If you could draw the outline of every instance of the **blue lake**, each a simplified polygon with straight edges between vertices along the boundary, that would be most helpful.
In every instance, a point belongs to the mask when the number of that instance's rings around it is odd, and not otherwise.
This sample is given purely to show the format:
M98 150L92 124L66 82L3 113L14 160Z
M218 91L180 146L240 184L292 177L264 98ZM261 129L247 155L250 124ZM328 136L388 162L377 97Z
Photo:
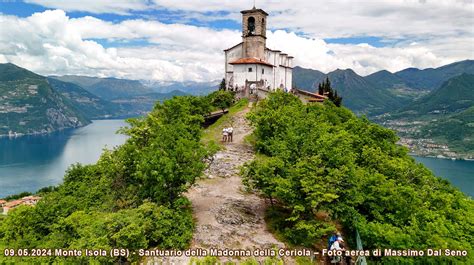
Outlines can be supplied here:
M466 194L474 198L474 161L458 160L440 159L436 158L420 157L414 156L416 161L422 163L427 167L432 170L435 175L441 177L448 179L453 185L457 187Z
M86 164L95 163L105 147L110 149L125 142L127 136L116 134L117 130L126 125L125 121L121 120L98 120L87 126L80 128L67 130L46 135L30 136L26 136L12 139L6 138L0 138L0 198L25 191L34 192L43 187L61 183L66 170L71 164L78 163Z
M105 147L111 148L125 142L127 136L116 134L117 130L127 124L122 120L100 120L94 122L86 127L59 132L48 135L34 136L27 136L13 139L5 138L0 138L0 198L25 191L34 192L43 187L61 183L66 170L71 164L78 163L86 164L95 163ZM413 157L419 162L424 164L433 171L436 175L447 179L465 193L474 197L474 161L465 161L418 157Z

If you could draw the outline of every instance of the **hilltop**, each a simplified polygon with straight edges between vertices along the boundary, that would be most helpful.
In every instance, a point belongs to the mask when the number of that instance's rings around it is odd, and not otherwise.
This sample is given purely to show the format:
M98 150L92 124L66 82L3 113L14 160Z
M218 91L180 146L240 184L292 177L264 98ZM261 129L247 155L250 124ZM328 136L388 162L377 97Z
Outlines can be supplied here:
M384 263L418 262L423 263L472 263L473 201L447 182L437 177L409 156L406 149L395 144L398 139L392 131L357 116L344 107L337 107L328 100L323 104L304 104L292 94L279 92L270 94L255 106L248 106L240 101L213 125L207 129L202 128L204 117L220 107L218 98L229 93L220 91L206 97L177 97L156 105L151 114L142 118L130 120L130 127L124 130L130 137L124 145L104 152L99 161L92 165L74 165L65 175L64 182L54 189L45 189L36 207L21 206L11 211L0 223L0 246L58 249L112 249L116 248L162 250L182 250L190 247L243 249L250 248L306 248L319 251L327 247L327 238L337 230L342 232L349 249L356 249L357 232L365 249L386 248L399 249L436 248L465 249L470 254L466 257L367 257L370 261ZM136 252L126 257L2 257L2 261L43 262L96 262L100 263L189 261L189 257L139 257ZM271 258L256 257L271 264L285 260L292 264L310 264L310 257L298 258L293 262L290 257L275 256ZM220 143L222 127L235 125L234 143ZM205 258L202 262L213 263L226 260L243 261L248 257L233 257ZM315 255L320 263L325 259L320 255Z
M79 86L75 84L61 81L56 79L50 78L46 78L51 87L61 94L63 96L73 102L75 107L86 117L89 119L100 119L109 118L122 115L124 114L124 110L118 105L111 102L105 100L91 93Z

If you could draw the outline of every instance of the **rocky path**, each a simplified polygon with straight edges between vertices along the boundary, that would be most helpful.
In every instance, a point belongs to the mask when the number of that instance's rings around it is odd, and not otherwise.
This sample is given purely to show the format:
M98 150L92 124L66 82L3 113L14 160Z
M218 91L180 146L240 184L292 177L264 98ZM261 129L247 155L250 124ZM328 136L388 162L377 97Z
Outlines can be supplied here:
M196 227L191 247L195 249L199 248L206 249L214 248L221 249L268 249L273 247L282 248L286 246L277 240L266 228L264 217L266 205L263 199L254 194L246 192L241 180L240 168L244 163L253 159L254 153L250 146L244 143L244 137L252 131L246 120L245 115L249 108L233 116L234 138L234 143L225 143L224 148L215 155L214 160L205 173L205 178L197 182L186 194L192 203ZM189 264L190 258L184 256L168 260L169 263L180 264ZM230 259L225 257L222 261Z

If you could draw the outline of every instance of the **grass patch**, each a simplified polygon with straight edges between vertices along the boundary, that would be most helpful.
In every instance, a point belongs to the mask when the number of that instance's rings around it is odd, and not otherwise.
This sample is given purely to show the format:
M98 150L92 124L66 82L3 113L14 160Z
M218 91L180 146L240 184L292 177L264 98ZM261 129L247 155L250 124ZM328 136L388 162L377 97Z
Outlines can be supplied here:
M257 138L256 137L253 133L250 134L244 137L244 143L245 143L253 147L255 147Z
M245 109L248 105L248 99L241 99L232 106L229 110L228 114L226 114L220 118L212 125L205 129L202 137L202 141L206 144L220 144L221 140L221 133L223 128L232 124L233 120L233 116L237 113Z

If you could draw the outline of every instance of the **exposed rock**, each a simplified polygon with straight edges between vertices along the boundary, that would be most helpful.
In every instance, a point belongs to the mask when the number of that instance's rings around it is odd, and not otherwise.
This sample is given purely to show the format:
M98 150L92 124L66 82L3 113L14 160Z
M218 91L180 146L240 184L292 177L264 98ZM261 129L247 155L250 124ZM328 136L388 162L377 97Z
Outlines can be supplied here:
M256 210L254 206L250 203L246 201L240 200L235 200L229 199L220 207L215 215L215 217L218 223L223 224L237 225L246 224L254 224L260 221L256 214Z

